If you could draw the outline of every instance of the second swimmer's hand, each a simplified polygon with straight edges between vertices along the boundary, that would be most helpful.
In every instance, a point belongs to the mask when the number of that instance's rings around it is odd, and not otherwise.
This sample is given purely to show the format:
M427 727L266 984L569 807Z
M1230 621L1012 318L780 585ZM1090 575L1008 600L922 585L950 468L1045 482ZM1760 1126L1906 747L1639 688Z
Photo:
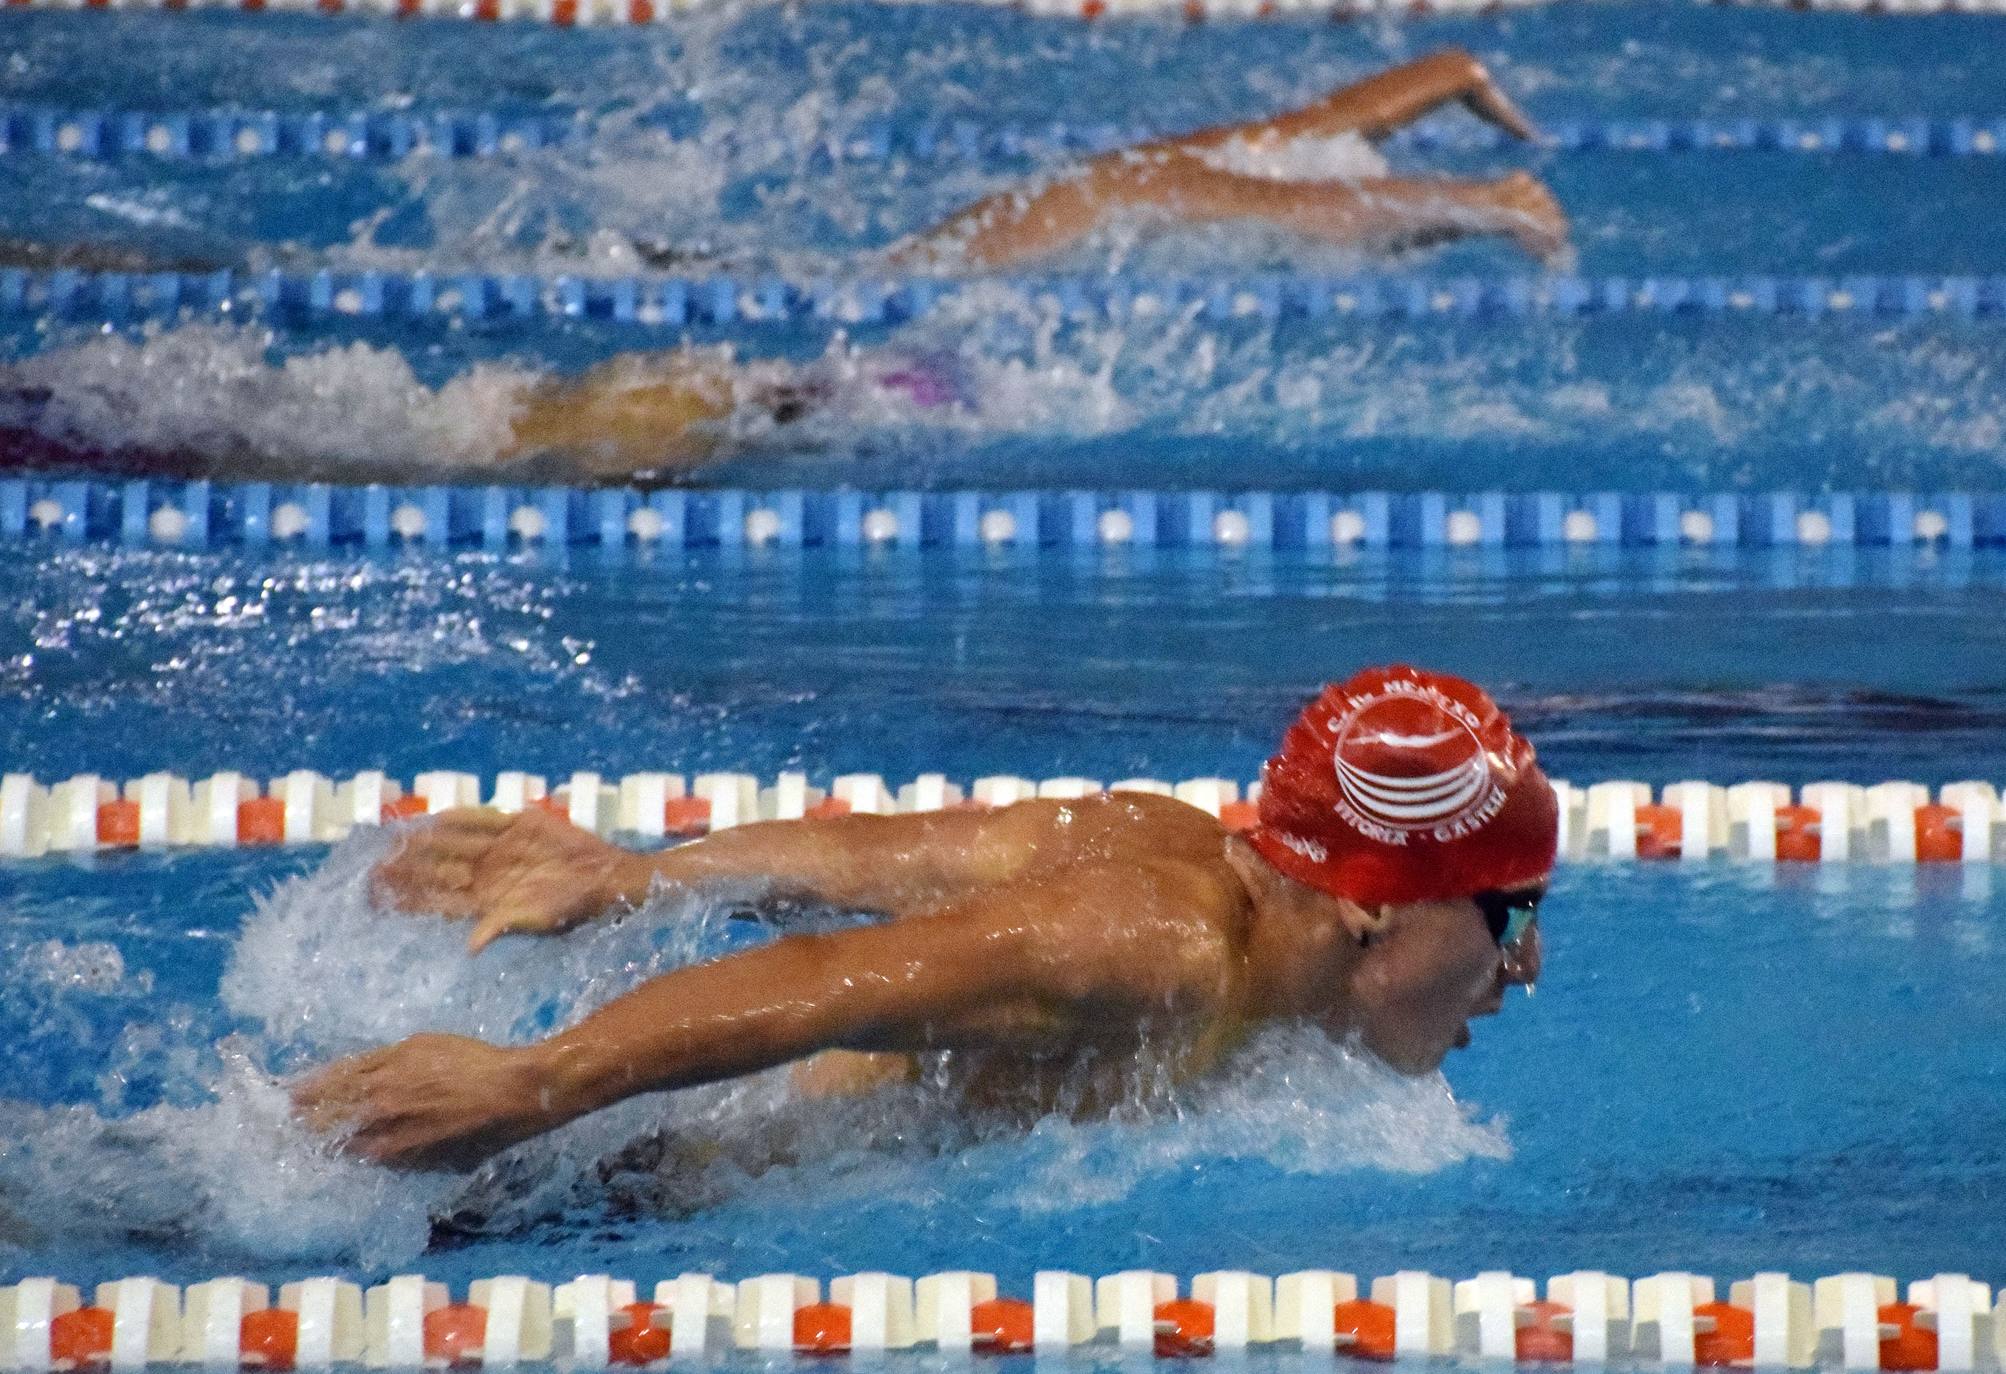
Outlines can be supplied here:
M379 890L400 908L473 921L468 948L475 953L504 934L556 934L593 918L643 883L636 871L643 859L536 807L512 816L488 810L468 808L448 811L407 836L398 852L379 866L375 875Z

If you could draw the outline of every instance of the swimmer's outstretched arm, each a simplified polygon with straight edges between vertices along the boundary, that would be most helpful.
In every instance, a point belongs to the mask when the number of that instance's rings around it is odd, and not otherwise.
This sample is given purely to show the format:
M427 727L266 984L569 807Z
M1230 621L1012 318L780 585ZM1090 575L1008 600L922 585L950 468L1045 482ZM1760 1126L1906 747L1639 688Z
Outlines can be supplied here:
M830 1049L907 1053L954 1047L1007 1047L1060 1054L1108 1026L1226 1010L1242 984L1232 934L1246 897L1208 868L1173 862L1077 865L1054 875L997 888L936 913L893 924L789 937L763 947L659 976L542 1043L512 1049L457 1036L423 1035L333 1064L296 1088L295 1104L311 1128L347 1132L343 1149L374 1161L407 1168L465 1168L493 1153L635 1094L700 1085L758 1071Z
M1058 252L1100 226L1113 212L1145 206L1185 219L1268 218L1262 187L1293 186L1298 217L1321 222L1324 238L1377 247L1372 240L1348 232L1347 223L1358 216L1320 214L1330 201L1347 199L1338 183L1287 183L1223 172L1204 161L1204 155L1236 141L1257 151L1296 140L1352 133L1374 141L1450 102L1460 102L1480 118L1526 140L1538 137L1535 127L1495 83L1484 66L1464 50L1445 49L1339 89L1311 105L1273 117L1201 129L1097 156L1039 187L1021 186L985 199L893 250L893 262L999 268ZM1490 183L1437 183L1429 185L1468 186L1479 198Z
M501 935L557 933L619 906L642 902L655 882L685 886L732 881L757 883L763 896L778 903L808 903L897 915L932 909L976 889L1013 877L1033 858L1061 803L1035 801L993 812L961 811L760 823L737 827L667 850L643 854L615 846L537 808L512 816L481 809L452 810L412 832L375 874L381 894L405 909L474 921L468 945L476 952Z
M1340 182L1284 181L1226 171L1179 152L1139 156L1134 163L1094 168L1015 201L983 204L939 229L933 260L1001 269L1062 252L1103 225L1115 212L1146 207L1177 221L1196 223L1257 219L1312 240L1381 254L1480 236L1506 236L1542 262L1563 255L1570 239L1567 218L1549 189L1528 173L1516 172L1494 181L1382 177Z

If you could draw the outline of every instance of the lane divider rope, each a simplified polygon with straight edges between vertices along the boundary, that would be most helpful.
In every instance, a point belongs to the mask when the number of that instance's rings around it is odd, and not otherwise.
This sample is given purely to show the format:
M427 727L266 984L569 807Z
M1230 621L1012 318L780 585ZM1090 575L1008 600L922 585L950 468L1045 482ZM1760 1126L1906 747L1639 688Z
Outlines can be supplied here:
M642 24L666 21L704 7L706 0L209 0L0 0L6 7L75 10L137 9L176 12L192 8L226 8L252 14L267 11L400 19L423 17L488 21L537 21L560 26ZM1491 14L1537 7L1553 0L977 0L993 8L1010 9L1045 17L1093 19L1127 16L1180 16L1189 21L1309 16L1345 20L1368 17ZM1963 0L1993 6L2002 0Z
M1183 277L1013 277L795 281L778 277L600 278L513 273L352 270L143 273L0 269L0 316L117 325L179 319L260 317L281 323L357 317L511 322L597 320L655 328L894 325L925 317L966 288L1003 287L1069 319L1113 321L1185 316L1199 321L1506 320L1644 315L1653 317L1848 319L1874 324L1893 319L2006 317L2006 275L1537 276L1455 277L1397 274L1361 277L1225 273Z
M346 1364L413 1369L551 1362L565 1368L654 1367L745 1352L770 1358L927 1349L964 1356L1104 1351L1187 1359L1269 1348L1391 1361L1444 1359L1674 1368L1765 1368L1912 1371L1994 1369L2006 1358L2006 1313L1987 1284L1950 1272L1910 1283L1903 1303L1892 1276L1852 1271L1803 1282L1773 1271L1733 1282L1721 1302L1713 1278L1677 1270L1631 1280L1592 1270L1549 1277L1542 1299L1533 1280L1496 1270L1460 1282L1413 1270L1373 1278L1363 1292L1355 1274L1311 1269L1273 1277L1238 1270L1196 1274L1186 1289L1173 1274L1136 1269L1097 1277L1049 1269L1034 1274L1029 1298L1002 1296L994 1274L956 1270L917 1278L872 1271L821 1280L797 1274L763 1274L733 1283L695 1272L659 1281L646 1301L634 1281L592 1274L554 1285L516 1274L475 1280L457 1302L445 1284L407 1273L368 1287L332 1276L269 1286L234 1276L178 1287L144 1276L101 1283L87 1307L78 1287L37 1277L0 1289L0 1355L11 1369L33 1372L178 1362L215 1368L310 1369Z
M449 111L426 114L364 110L279 112L230 109L167 111L68 108L27 104L0 104L0 154L38 154L86 160L113 160L136 156L209 162L311 156L353 160L395 160L418 153L451 158L491 157L578 144L591 128L583 116L483 111ZM1974 121L1971 134L2002 137L1992 121Z
M2006 14L2006 4L1999 0L1698 0L1702 3L1734 8L1766 8L1879 17L1954 15L1974 16Z
M391 486L17 477L0 479L0 541L108 542L178 548L299 546L308 549L595 549L607 556L639 556L658 549L1194 548L1220 550L1502 550L1516 548L1912 548L1961 550L2006 545L2006 492L1669 493L1035 490L663 489L482 486Z
M0 0L6 7L101 11L134 9L180 12L193 8L227 8L246 13L271 11L402 19L421 17L488 21L535 21L564 26L663 22L702 7L703 0L207 0ZM1404 18L1452 15L1491 15L1542 6L1555 0L979 0L995 8L1011 9L1038 16L1087 20L1179 17L1190 22L1323 17L1339 21L1388 16ZM1871 16L2006 14L2006 0L1696 0L1701 4L1746 5Z
M594 128L586 115L539 112L313 110L285 112L210 109L167 112L0 104L0 153L102 160L143 157L208 163L278 157L316 157L340 160L395 161L406 157L483 158L590 145ZM1957 157L1998 155L2006 149L2006 116L1972 117L1838 115L1819 118L1617 119L1548 118L1541 127L1552 147L1565 152L1678 153L1709 151ZM833 162L880 164L902 161L983 164L1104 152L1163 136L1173 130L1057 120L1032 127L960 121L875 121L848 133L823 133L798 145ZM1512 141L1494 128L1430 124L1403 131L1388 142L1395 149L1481 151L1511 146Z
M600 836L627 835L646 841L706 834L750 822L1002 807L1033 798L1071 800L1112 792L1171 796L1242 832L1256 824L1259 787L1216 777L1184 780L984 777L965 787L933 772L894 788L877 774L848 774L816 786L804 772L784 772L768 783L753 774L640 772L612 778L581 770L552 787L543 775L506 770L486 785L473 773L439 770L418 774L409 787L377 770L338 780L308 769L264 781L233 770L194 780L159 771L121 782L90 773L44 784L25 772L0 776L0 858L168 847L243 847L336 842L354 830L468 806L488 806L511 815L540 807ZM1582 786L1554 781L1561 817L1560 855L1574 862L1703 861L1721 857L1759 863L1989 864L2006 861L2006 809L1995 786L1971 779L1931 789L1917 782L1813 782L1795 790L1777 782L1674 782L1657 791L1642 782L1615 780Z

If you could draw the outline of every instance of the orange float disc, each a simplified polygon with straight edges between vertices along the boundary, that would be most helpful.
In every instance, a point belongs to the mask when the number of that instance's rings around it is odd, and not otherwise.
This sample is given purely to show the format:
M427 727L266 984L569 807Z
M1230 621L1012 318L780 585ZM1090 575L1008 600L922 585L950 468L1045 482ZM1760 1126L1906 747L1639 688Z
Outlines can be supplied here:
M115 1318L112 1310L96 1307L84 1307L55 1316L49 1326L49 1339L52 1364L58 1369L75 1369L108 1363L112 1349Z
M807 809L804 814L808 819L821 820L838 818L850 815L852 809L848 801L835 797L827 797Z
M667 833L682 836L701 834L709 828L711 809L708 799L697 797L679 797L666 800L664 810L664 824Z
M1156 1331L1154 1344L1157 1357L1174 1358L1208 1355L1213 1352L1216 1326L1215 1310L1211 1305L1188 1299L1179 1299L1157 1305L1154 1310Z
M1670 859L1680 857L1684 816L1677 808L1659 805L1644 805L1636 808L1636 850L1638 859Z
M294 1368L297 1355L298 1313L289 1310L268 1308L246 1314L240 1322L240 1360L243 1365L269 1371L289 1371Z
M140 837L140 808L138 802L127 800L116 800L101 805L98 809L96 829L98 843L112 847L137 847Z
M640 1366L667 1359L671 1349L671 1331L654 1325L655 1314L662 1309L654 1303L638 1302L617 1309L630 1319L628 1325L609 1333L609 1357L613 1364Z
M829 1303L818 1303L797 1308L794 1319L794 1348L799 1353L814 1355L832 1355L846 1353L850 1348L852 1340L852 1315L850 1307Z
M1776 809L1776 856L1779 861L1798 862L1817 862L1821 856L1820 813L1813 808L1801 806L1784 806Z
M1939 1346L1937 1333L1916 1324L1920 1309L1913 1304L1888 1304L1878 1308L1878 1321L1885 1327L1891 1325L1897 1328L1894 1335L1883 1335L1879 1348L1881 1369L1891 1371L1933 1371L1939 1367Z
M1713 1329L1708 1331L1695 1330L1694 1357L1696 1366L1725 1367L1752 1364L1754 1357L1754 1316L1751 1310L1726 1303L1715 1302L1698 1305L1693 1309L1696 1328L1707 1318L1711 1318Z
M1529 1320L1517 1329L1515 1336L1515 1354L1518 1361L1555 1362L1572 1362L1574 1349L1571 1331L1559 1329L1555 1319L1570 1315L1571 1309L1564 1305L1546 1301L1536 1301L1524 1306Z
M1961 814L1949 807L1938 805L1925 805L1917 809L1915 816L1917 860L1923 862L1960 862L1964 852Z
M419 817L427 814L428 804L425 798L414 795L406 795L384 803L381 809L382 820L386 823Z
M241 845L275 845L283 843L285 836L285 807L282 799L268 796L243 801L238 808L238 840Z
M1395 1312L1391 1306L1364 1300L1354 1300L1338 1303L1334 1310L1334 1326L1338 1335L1351 1337L1350 1343L1338 1346L1342 1352L1359 1358L1391 1362L1395 1357Z
M1029 1353L1034 1347L1034 1309L1032 1303L1010 1298L998 1298L976 1303L970 1310L971 1329L977 1350L994 1354Z
M1241 801L1222 804L1219 814L1220 823L1231 832L1241 833L1253 830L1259 823L1259 811L1256 803Z
M487 1315L486 1309L465 1304L452 1304L429 1311L423 1318L423 1350L428 1359L440 1360L449 1365L480 1363L483 1353Z

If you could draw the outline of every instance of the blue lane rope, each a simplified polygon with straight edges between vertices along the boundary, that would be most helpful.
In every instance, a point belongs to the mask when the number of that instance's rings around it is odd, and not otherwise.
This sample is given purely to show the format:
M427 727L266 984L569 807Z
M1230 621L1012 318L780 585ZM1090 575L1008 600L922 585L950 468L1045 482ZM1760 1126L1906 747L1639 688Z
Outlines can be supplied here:
M391 162L418 153L454 158L490 157L579 144L589 135L589 123L578 115L442 112L430 114L352 110L281 113L224 109L169 112L77 109L0 103L0 153L54 155L83 160L111 160L134 157L215 162L277 157L318 157Z
M0 104L0 153L108 160L136 157L213 162L285 156L388 162L419 154L450 158L482 158L587 146L593 137L591 121L581 114L316 110L289 113L212 110L157 112ZM2006 117L1834 116L1805 119L1554 119L1543 126L1552 147L1567 152L1676 153L1730 151L1954 157L2006 155ZM805 144L803 149L833 162L883 164L899 160L985 165L1029 158L1099 153L1176 131L1135 126L1060 121L1032 126L999 126L963 120L877 120L846 134L828 133ZM1420 150L1490 150L1514 142L1490 127L1426 123L1395 135L1390 145Z
M2006 275L1455 277L1400 275L1333 277L1282 274L1163 277L1026 277L802 282L773 277L595 278L525 274L340 271L237 273L109 273L0 269L0 317L120 324L204 317L308 321L341 317L505 321L603 320L654 328L892 325L923 317L971 283L1000 283L1071 319L1124 319L1179 313L1203 321L1505 319L1623 315L1891 319L1935 317L1996 319L2006 315Z
M0 479L0 539L212 547L261 547L290 541L307 548L507 549L530 543L624 556L651 548L731 548L760 543L783 549L1026 547L1262 548L1317 551L1347 544L1369 550L1575 547L1882 548L1924 546L1959 550L2006 546L2006 492L1666 493L1233 492L1123 490L917 491L574 488L499 486L353 486L301 483L75 479L31 476Z

